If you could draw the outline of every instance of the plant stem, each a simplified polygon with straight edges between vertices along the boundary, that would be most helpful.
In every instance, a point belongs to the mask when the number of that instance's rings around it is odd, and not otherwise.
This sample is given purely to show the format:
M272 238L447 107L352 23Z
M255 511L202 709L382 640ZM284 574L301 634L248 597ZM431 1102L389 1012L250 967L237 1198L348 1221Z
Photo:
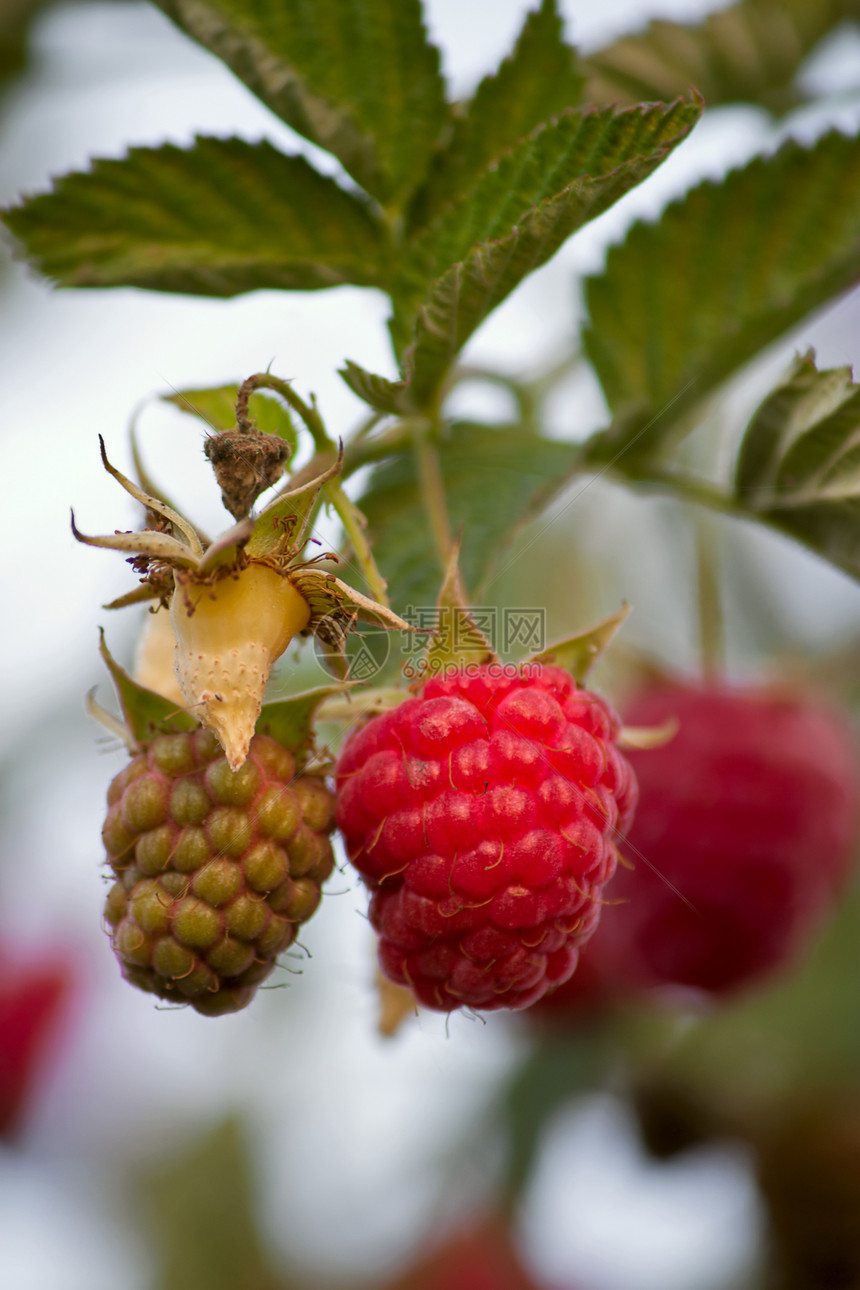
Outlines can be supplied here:
M696 513L693 518L697 561L697 591L701 662L704 678L710 682L720 681L724 673L724 638L719 569L718 535L712 517Z
M257 373L246 379L239 388L236 405L237 424L240 429L249 427L248 408L248 400L253 391L262 388L267 388L277 393L299 416L312 436L317 451L331 448L335 446L328 435L312 395L310 406L294 391L290 383L269 373Z
M448 566L454 544L448 515L444 484L435 443L428 437L426 426L418 425L415 432L415 450L420 490L431 530L438 558L443 572Z
M327 499L331 503L339 517L353 550L356 559L363 573L372 596L378 603L390 608L387 593L387 585L376 564L366 534L366 520L360 511L344 491L339 479L331 479L323 486Z

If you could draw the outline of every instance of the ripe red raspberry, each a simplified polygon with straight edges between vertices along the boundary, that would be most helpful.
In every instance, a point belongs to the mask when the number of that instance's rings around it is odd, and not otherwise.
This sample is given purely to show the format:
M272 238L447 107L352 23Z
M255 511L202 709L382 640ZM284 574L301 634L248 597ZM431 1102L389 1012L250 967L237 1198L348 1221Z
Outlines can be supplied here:
M371 721L346 742L337 767L338 821L351 859L373 892L369 918L380 935L381 970L396 983L408 985L425 1007L446 1011L462 1006L486 1009L526 1007L574 971L579 946L596 926L602 887L614 873L616 828L626 829L635 799L635 779L616 747L619 724L605 703L556 667L529 663L520 670L493 664L450 672L427 681L419 695Z
M854 856L860 822L860 773L853 739L838 715L807 696L786 691L663 683L642 694L626 713L629 725L658 725L673 716L680 722L676 736L659 748L629 753L640 785L640 803L625 852L635 867L619 872L610 894L624 902L607 909L586 956L594 999L659 985L682 985L719 996L755 982L794 960L835 897ZM571 985L570 1006L585 1006L587 1001ZM556 1009L563 1004L565 991L552 1001Z
M524 1265L514 1242L509 1225L502 1216L490 1215L452 1232L424 1253L404 1272L386 1285L385 1290L537 1290L536 1284Z
M73 965L50 956L42 966L24 964L4 948L0 952L0 1139L12 1139L20 1128L44 1066L50 1060L67 1006L74 973Z
M327 835L334 825L332 795L318 776L296 776L293 755L270 737L255 735L247 759L238 770L232 770L214 733L201 729L194 733L161 734L114 779L108 791L109 808L103 831L108 860L117 879L107 897L105 915L124 977L139 987L176 1002L187 1002L203 1014L215 1015L243 1008L320 902L320 884L330 875L335 859Z

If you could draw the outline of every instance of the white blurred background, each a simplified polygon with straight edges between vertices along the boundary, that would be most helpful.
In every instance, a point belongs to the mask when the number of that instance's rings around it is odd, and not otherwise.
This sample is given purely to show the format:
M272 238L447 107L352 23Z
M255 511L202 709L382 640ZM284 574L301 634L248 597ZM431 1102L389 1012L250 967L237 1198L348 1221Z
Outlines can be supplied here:
M83 987L64 1057L21 1146L0 1149L0 1285L25 1290L146 1290L154 1271L121 1181L130 1166L147 1161L227 1109L249 1116L258 1154L264 1220L273 1243L300 1265L328 1274L384 1272L442 1217L479 1195L488 1171L466 1152L452 1181L448 1154L479 1127L490 1096L523 1052L523 1033L505 1019L423 1016L390 1042L376 1035L372 938L353 879L335 874L321 913L303 933L309 959L245 1013L212 1021L187 1010L164 1010L123 983L99 925L103 888L99 839L105 787L124 759L84 714L84 693L106 682L96 651L96 626L105 625L114 654L127 662L139 617L106 614L98 607L130 586L121 558L75 545L67 523L70 503L87 533L132 526L133 505L100 469L97 433L120 469L131 470L126 428L133 409L169 389L222 384L268 367L316 394L331 431L346 435L363 410L335 373L346 358L393 376L383 296L369 290L255 294L225 303L134 290L55 292L6 255L0 278L0 342L3 631L0 635L0 934L38 953L46 942L74 947ZM585 1290L708 1290L741 1273L754 1254L758 1214L744 1158L728 1151L701 1153L673 1166L646 1164L620 1106L599 1098L557 1123L522 1217L524 1247L547 1285ZM50 178L136 144L189 143L196 133L262 138L334 166L275 119L219 64L146 3L78 3L49 9L38 24L32 68L1 105L0 202L45 189ZM578 318L577 276L595 267L634 216L656 214L670 197L792 134L809 139L831 124L860 129L860 95L848 93L775 126L756 108L716 111L654 177L579 236L502 307L468 348L467 358L528 374L572 346ZM601 485L589 490L553 536L590 534L586 556L611 571L596 608L611 610L623 595L635 605L634 639L682 664L692 662L695 635L689 601L677 575L688 555L674 546L676 508ZM849 581L775 536L726 534L727 559L741 542L752 575L768 587L775 632L796 648L811 648L860 631L860 591ZM529 4L524 0L424 0L454 93L467 93L510 47ZM220 507L192 420L153 403L141 413L141 443L149 467L205 526L217 527ZM845 299L776 349L738 385L732 407L750 407L797 349L814 343L825 366L860 357L860 305ZM702 0L562 0L571 38L586 52L653 16L694 17L711 7ZM561 387L551 406L552 433L577 437L603 423L600 394L581 376ZM832 92L857 86L860 40L842 33L817 55L807 75ZM499 395L474 385L459 392L455 410L490 419L500 411ZM730 603L741 665L746 663L743 614Z

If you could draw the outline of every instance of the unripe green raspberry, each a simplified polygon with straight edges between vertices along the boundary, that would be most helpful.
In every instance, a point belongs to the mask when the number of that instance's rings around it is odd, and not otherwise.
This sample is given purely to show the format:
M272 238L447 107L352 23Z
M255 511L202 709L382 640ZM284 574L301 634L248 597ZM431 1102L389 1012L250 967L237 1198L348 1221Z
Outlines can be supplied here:
M333 826L333 797L320 778L295 776L295 762L290 752L266 736L254 736L247 761L233 771L213 734L200 730L191 733L159 736L116 777L108 789L109 808L103 831L108 862L116 878L106 898L104 918L125 978L141 988L176 1002L188 1003L207 1016L242 1009L275 966L276 957L294 941L298 926L313 914L321 898L320 886L334 867L333 851L327 836Z

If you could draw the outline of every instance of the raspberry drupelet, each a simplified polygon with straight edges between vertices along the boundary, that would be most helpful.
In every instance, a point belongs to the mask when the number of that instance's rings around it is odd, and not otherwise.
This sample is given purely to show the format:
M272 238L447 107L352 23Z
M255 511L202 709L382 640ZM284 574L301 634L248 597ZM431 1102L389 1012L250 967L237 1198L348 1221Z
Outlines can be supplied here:
M493 664L450 670L426 682L419 695L369 722L347 740L337 766L338 822L351 860L371 890L370 919L379 936L379 964L390 979L411 988L420 1004L435 1010L525 1008L572 975L580 946L597 925L602 890L616 868L616 839L631 823L637 787L629 764L616 745L621 726L609 707L558 667L531 662L519 668Z

